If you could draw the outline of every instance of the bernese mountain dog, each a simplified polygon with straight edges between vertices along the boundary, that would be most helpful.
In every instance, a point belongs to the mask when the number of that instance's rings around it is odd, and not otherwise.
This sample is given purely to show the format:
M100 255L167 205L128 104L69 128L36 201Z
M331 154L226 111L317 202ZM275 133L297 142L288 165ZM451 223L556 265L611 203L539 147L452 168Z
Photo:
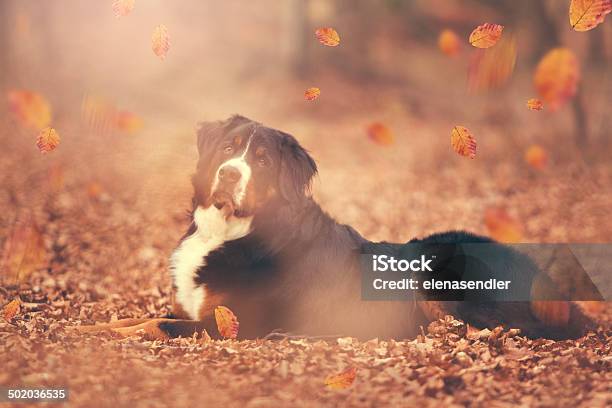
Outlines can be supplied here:
M477 326L493 327L499 324L521 328L525 334L533 336L564 337L578 336L592 323L572 302L541 302L535 309L532 302L445 301L441 298L415 298L413 302L381 300L371 301L362 299L360 255L374 251L401 252L402 245L370 242L348 225L339 224L314 201L310 193L310 184L317 170L315 161L293 136L236 114L227 120L203 123L197 133L198 163L192 181L194 192L190 226L171 256L170 267L174 288L172 316L152 320L128 319L106 324L82 327L83 331L113 330L126 336L142 329L151 337L189 336L204 329L213 337L218 336L214 315L215 306L228 306L240 319L240 338L255 338L278 332L317 336L351 336L361 338L405 338L415 336L420 325L445 314L451 314ZM514 254L513 249L486 238L460 231L452 231L410 241L423 244L430 250L439 244L488 243L493 244L501 257L510 253L513 264L492 273L492 277L503 279L510 273L529 288L539 271L526 256Z

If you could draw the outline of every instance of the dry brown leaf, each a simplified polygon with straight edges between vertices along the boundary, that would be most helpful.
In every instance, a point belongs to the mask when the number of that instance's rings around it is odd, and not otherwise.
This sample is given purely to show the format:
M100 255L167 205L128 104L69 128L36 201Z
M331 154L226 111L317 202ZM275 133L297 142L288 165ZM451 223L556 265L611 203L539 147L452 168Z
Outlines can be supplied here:
M393 132L387 126L382 123L378 122L374 122L368 126L366 130L369 138L374 142L380 145L387 146L394 144L395 138Z
M36 145L41 153L47 153L52 151L59 145L60 141L60 137L54 128L48 127L40 131L36 141Z
M133 113L128 111L119 111L116 116L115 123L118 130L128 133L134 133L140 130L143 126L143 122L141 118Z
M449 56L456 56L459 52L461 48L461 42L457 34L453 31L449 29L445 29L440 32L438 39L438 46L441 51L445 54Z
M476 150L477 146L476 141L469 130L462 126L455 126L451 132L451 145L454 151L459 154L474 159L476 154Z
M44 97L37 93L25 90L14 90L7 93L7 97L10 110L17 118L22 125L39 130L48 126L51 121L51 111L49 103Z
M469 37L469 43L473 46L479 48L487 48L491 47L497 43L501 36L504 27L503 25L488 23L484 23L474 29L471 33Z
M522 231L522 225L507 212L505 208L497 207L493 207L485 210L484 221L492 238L500 242L507 243L516 243L521 241L523 236Z
M482 91L501 87L507 83L511 77L515 68L517 56L517 48L515 36L511 35L503 38L496 47L483 50L475 50L470 59L468 69L468 87L470 91Z
M315 35L319 42L324 45L332 47L339 45L340 41L340 37L336 30L332 28L320 28L315 31Z
M542 101L538 99L534 98L532 98L527 101L527 108L534 111L542 111L544 106Z
M127 16L133 9L135 4L135 0L114 0L112 4L112 8L115 15L117 17Z
M345 389L351 386L356 378L357 368L355 367L350 367L345 370L337 374L331 375L325 378L325 385L331 389L335 389L337 390L341 389Z
M548 155L545 149L538 145L532 145L526 150L524 158L526 163L532 167L537 170L542 170L547 167L548 161Z
M161 24L154 29L152 36L152 49L155 54L163 60L165 58L170 46L169 36L168 31L165 25Z
M237 338L239 327L239 323L237 318L232 311L228 308L224 306L219 306L215 308L215 318L219 332L224 338L235 339Z
M319 88L315 87L310 87L312 88L308 88L304 93L304 95L306 100L311 101L317 99L320 95L321 92Z
M3 246L2 257L0 261L0 270L6 276L0 276L10 282L22 282L34 271L40 268L45 264L46 252L42 235L32 216L28 215L19 218L14 224L9 232Z
M566 48L556 48L549 51L541 60L536 68L534 76L534 85L537 92L543 101L549 106L551 110L555 110L575 95L580 77L580 69L578 61L576 57L572 51Z
M609 0L571 0L569 10L569 18L571 27L576 31L589 31L604 21L606 15L612 12L612 2Z
M8 322L9 322L19 313L20 309L21 302L19 298L15 298L10 302L3 307L2 311L2 315L4 319Z

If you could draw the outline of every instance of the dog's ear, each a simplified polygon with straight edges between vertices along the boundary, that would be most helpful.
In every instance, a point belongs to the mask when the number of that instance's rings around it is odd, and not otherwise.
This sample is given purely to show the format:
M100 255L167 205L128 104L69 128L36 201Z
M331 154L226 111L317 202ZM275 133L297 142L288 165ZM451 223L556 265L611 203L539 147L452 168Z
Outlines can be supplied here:
M199 156L204 162L211 158L219 140L229 131L240 125L251 122L249 119L239 115L234 115L227 119L220 121L201 122L198 127L197 134L197 143Z
M294 137L280 131L281 137L281 155L279 177L279 191L282 197L290 203L294 204L298 203L304 199L309 191L312 178L317 172L317 167L315 162L304 148L302 148Z

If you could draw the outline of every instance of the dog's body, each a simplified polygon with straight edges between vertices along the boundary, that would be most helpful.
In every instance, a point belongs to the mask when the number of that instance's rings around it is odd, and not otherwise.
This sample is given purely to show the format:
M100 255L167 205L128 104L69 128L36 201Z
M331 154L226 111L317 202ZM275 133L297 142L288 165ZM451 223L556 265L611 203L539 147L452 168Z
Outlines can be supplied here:
M154 324L156 336L186 336L203 329L215 336L214 309L221 304L229 307L240 319L240 338L262 337L276 329L305 335L347 335L364 338L380 337L403 338L413 336L420 324L441 313L452 312L469 321L488 326L504 323L525 329L527 333L538 335L547 331L558 338L568 327L552 327L531 311L529 302L489 304L474 302L442 302L437 313L423 303L392 301L365 301L361 299L361 273L358 256L373 247L396 252L398 247L383 243L371 243L349 226L337 224L309 195L310 182L317 170L314 161L292 136L266 127L238 115L225 121L203 124L198 133L199 162L193 179L194 191L192 223L171 258L171 269L175 291L173 317L179 320L163 319ZM429 243L494 242L489 239L462 232L447 232L412 242ZM529 260L515 257L522 279L530 285L537 271ZM567 314L572 327L584 326L584 316L568 303L562 305L562 314ZM512 249L498 244L499 253L506 256Z

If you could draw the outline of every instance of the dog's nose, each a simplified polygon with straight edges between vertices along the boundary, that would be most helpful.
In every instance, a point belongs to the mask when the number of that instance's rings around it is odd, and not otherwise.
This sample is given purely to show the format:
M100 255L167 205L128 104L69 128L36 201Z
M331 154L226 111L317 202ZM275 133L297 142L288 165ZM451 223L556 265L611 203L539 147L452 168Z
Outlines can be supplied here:
M230 165L226 165L219 169L219 173L218 175L219 181L227 183L235 183L239 181L241 177L240 171L236 168Z

